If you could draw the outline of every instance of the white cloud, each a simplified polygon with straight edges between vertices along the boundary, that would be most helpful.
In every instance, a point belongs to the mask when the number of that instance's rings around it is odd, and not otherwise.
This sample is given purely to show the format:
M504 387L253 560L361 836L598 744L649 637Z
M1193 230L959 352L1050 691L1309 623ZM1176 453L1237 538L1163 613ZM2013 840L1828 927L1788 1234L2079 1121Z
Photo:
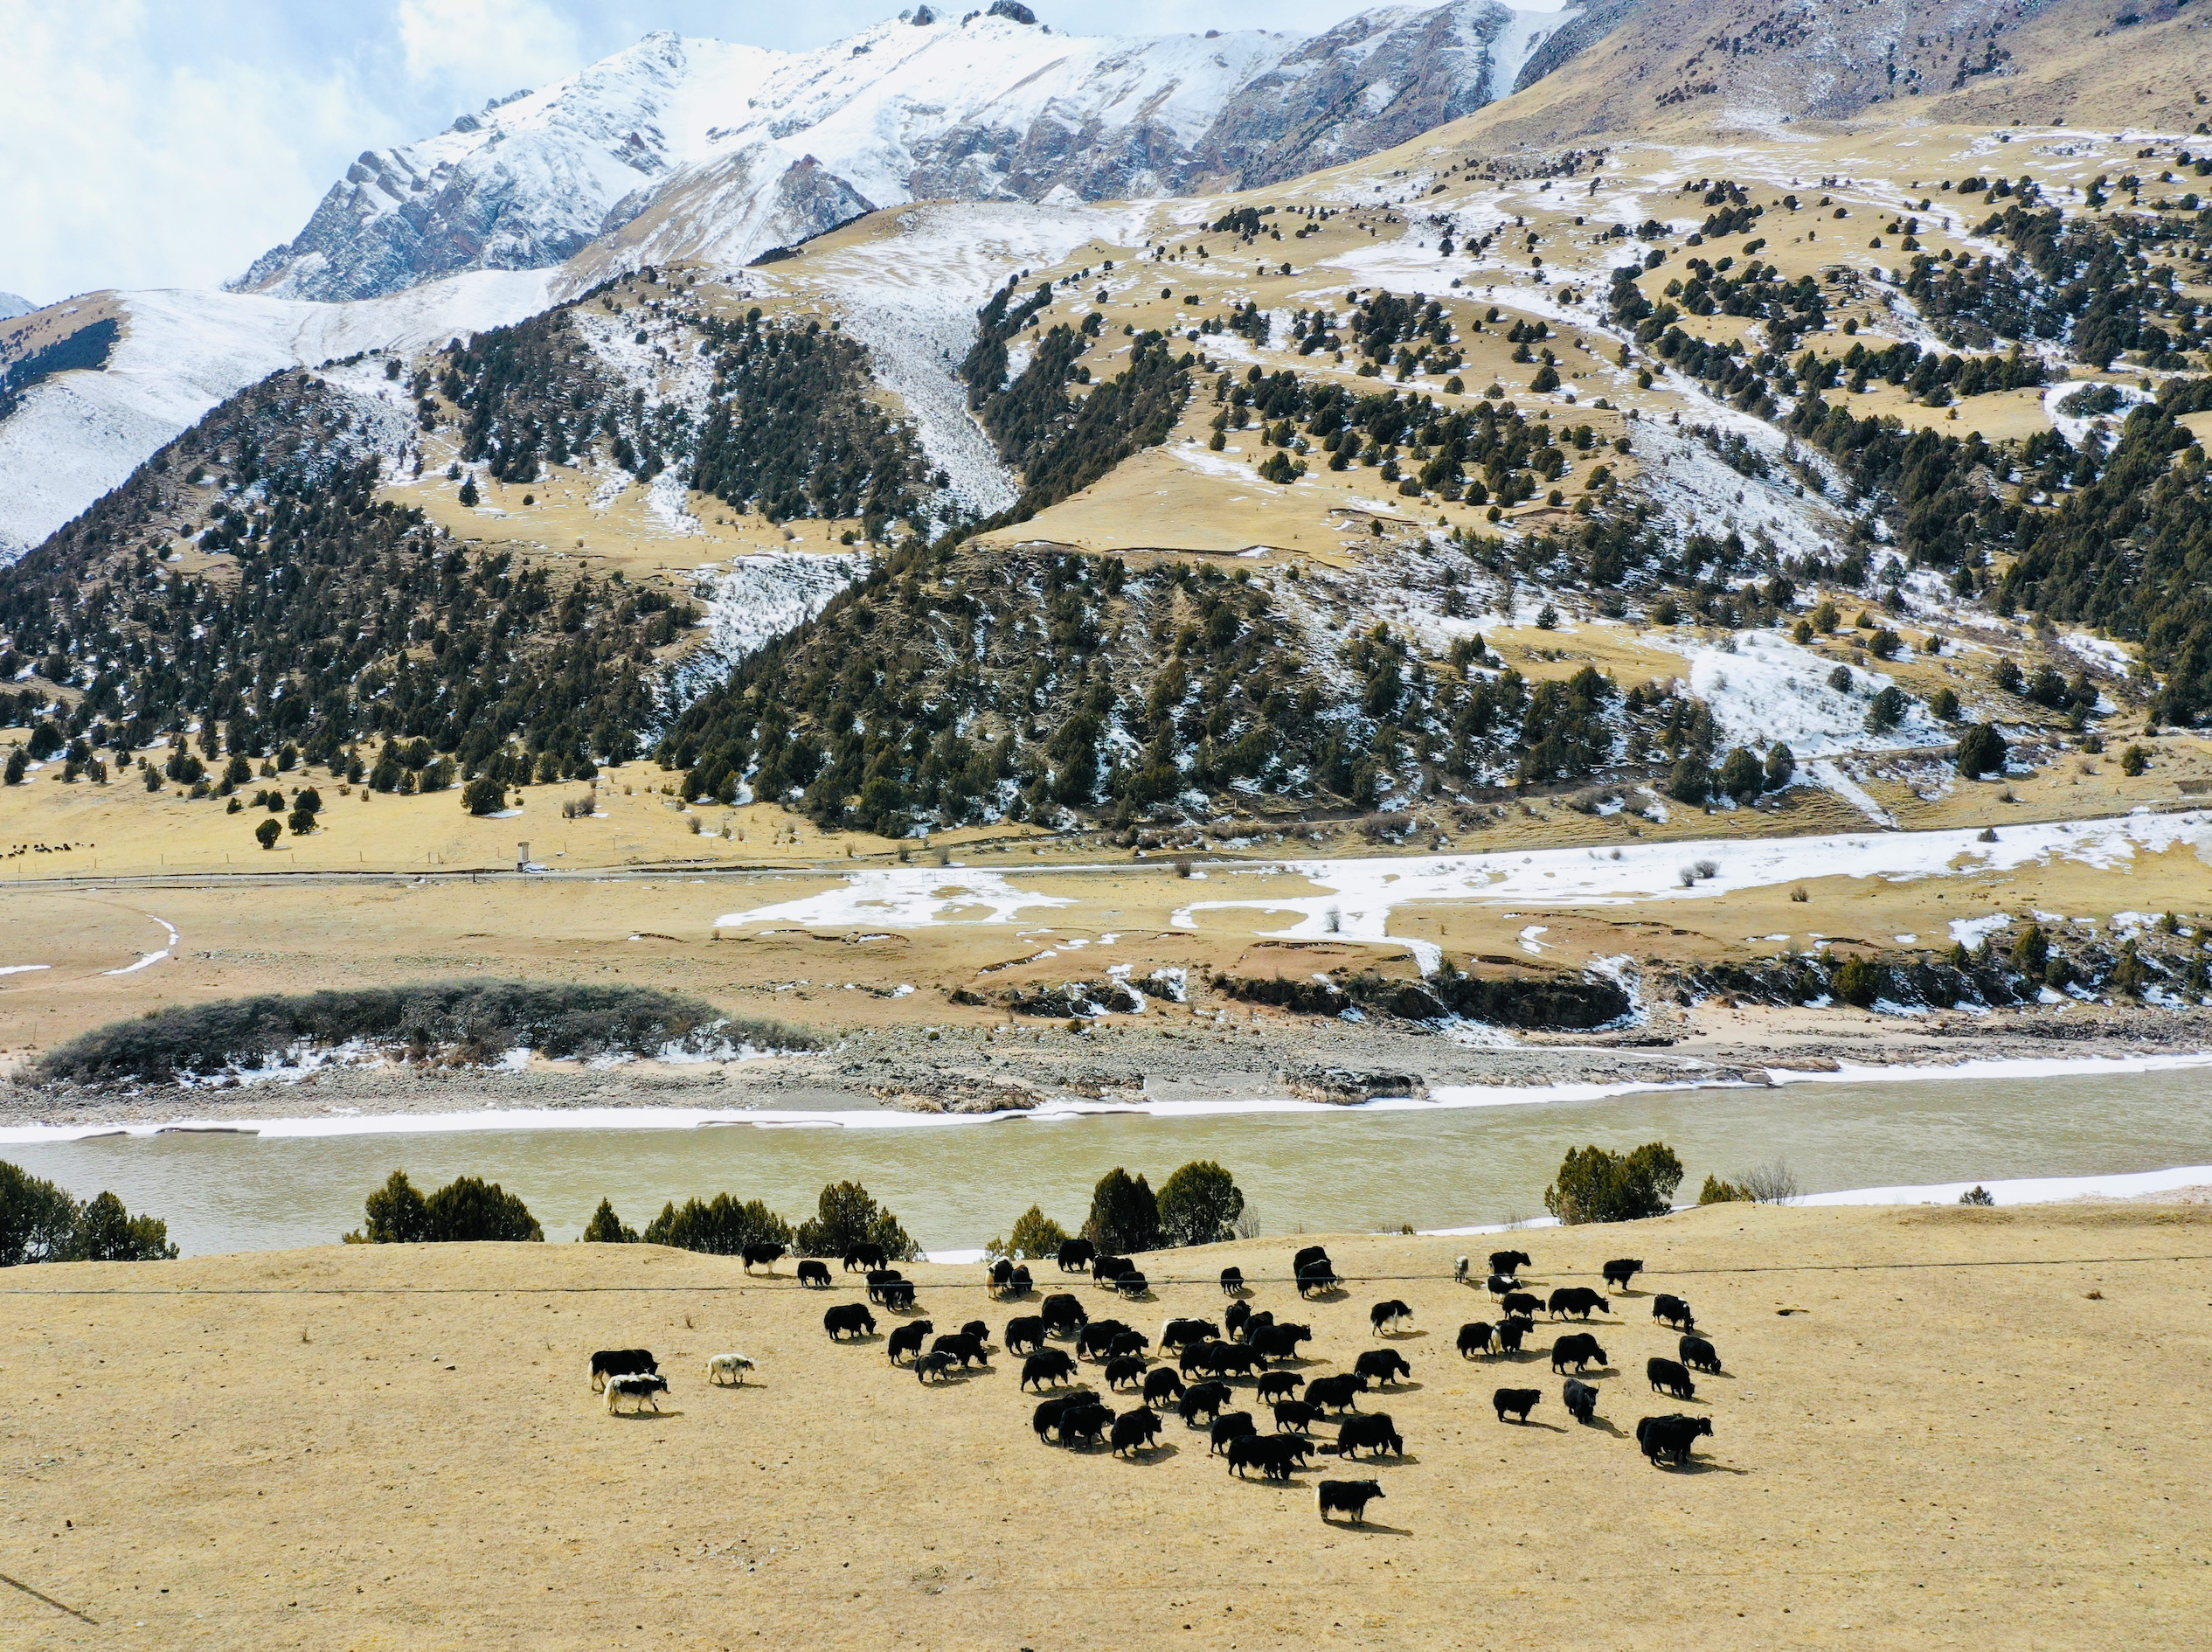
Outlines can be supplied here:
M489 78L510 91L572 73L588 56L574 22L542 0L400 0L396 22L406 73L418 82L458 83L474 87Z
M0 114L0 283L42 302L101 286L210 284L232 273L260 249L292 235L332 178L324 156L333 144L383 141L385 118L359 98L344 75L225 59L217 54L180 62L163 48L161 23L140 0L73 0L66 6L33 0L0 0L0 38L8 43L8 90Z

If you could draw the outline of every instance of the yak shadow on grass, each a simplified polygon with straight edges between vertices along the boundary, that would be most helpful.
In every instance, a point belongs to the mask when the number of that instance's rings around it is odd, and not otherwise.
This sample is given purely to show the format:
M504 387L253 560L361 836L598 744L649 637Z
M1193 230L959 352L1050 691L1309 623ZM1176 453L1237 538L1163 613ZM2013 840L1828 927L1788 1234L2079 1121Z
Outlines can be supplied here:
M683 1419L686 1414L682 1409L663 1411L646 1409L636 1411L622 1411L609 1413L612 1419L626 1422L671 1420Z
M1363 1535L1409 1537L1414 1535L1410 1530L1364 1519L1352 1522L1332 1521L1326 1523L1345 1531L1356 1531Z
M1584 1426L1603 1432L1614 1438L1628 1438L1627 1433L1607 1418L1595 1414Z
M1749 1475L1751 1471L1713 1460L1692 1456L1686 1463L1679 1465L1654 1465L1671 1474L1696 1475L1714 1473L1739 1476Z
M1149 1465L1181 1455L1181 1447L1172 1441L1162 1440L1152 1445L1122 1454L1122 1461L1141 1465Z
M1524 1422L1506 1422L1501 1419L1501 1426L1520 1429L1538 1430L1560 1433L1570 1432L1565 1426L1532 1419Z

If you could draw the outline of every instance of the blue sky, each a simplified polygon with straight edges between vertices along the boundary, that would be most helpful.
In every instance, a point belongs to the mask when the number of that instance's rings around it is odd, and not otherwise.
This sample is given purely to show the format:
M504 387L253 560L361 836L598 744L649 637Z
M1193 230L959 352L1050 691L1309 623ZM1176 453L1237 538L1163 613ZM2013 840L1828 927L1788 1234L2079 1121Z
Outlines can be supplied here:
M0 288L43 303L94 288L213 285L295 232L356 153L427 135L492 96L544 85L660 27L786 48L810 48L893 14L912 0L818 0L806 6L739 0L0 0ZM1258 27L1313 31L1363 8L1352 0L1031 0L1044 22L1070 32L1158 32Z

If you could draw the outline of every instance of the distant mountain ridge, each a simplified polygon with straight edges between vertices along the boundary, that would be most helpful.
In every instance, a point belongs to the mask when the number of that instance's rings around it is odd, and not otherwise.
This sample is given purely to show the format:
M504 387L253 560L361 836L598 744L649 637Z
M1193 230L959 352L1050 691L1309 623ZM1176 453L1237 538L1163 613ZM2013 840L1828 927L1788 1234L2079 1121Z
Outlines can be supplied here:
M672 196L685 198L684 252L741 260L876 208L917 199L1107 199L1259 186L1392 147L1510 94L1544 42L1577 14L1520 12L1491 0L1372 9L1314 37L1263 31L1119 39L1060 36L1011 0L983 12L941 18L926 6L814 52L794 54L660 31L551 87L496 101L431 139L359 156L294 240L263 255L231 288L320 301L371 297L466 270L541 268L560 262Z

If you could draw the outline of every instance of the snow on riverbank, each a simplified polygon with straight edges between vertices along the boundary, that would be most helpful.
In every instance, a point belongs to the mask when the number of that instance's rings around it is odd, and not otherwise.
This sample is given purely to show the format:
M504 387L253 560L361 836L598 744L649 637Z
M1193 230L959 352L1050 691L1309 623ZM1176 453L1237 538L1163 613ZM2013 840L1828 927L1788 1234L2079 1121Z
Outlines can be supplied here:
M1564 1082L1522 1085L1438 1085L1425 1097L1384 1097L1361 1103L1338 1104L1279 1096L1097 1101L1071 1097L1050 1100L1032 1109L982 1114L925 1113L887 1107L482 1107L465 1111L211 1119L188 1117L127 1122L0 1125L0 1146L47 1144L114 1137L150 1139L165 1135L227 1134L274 1140L523 1133L660 1132L745 1127L767 1129L812 1128L866 1132L933 1131L1023 1121L1063 1123L1100 1115L1171 1121L1299 1115L1310 1117L1452 1113L1765 1086L1733 1076L1668 1081ZM1931 1065L1854 1065L1827 1073L1772 1069L1769 1082L1877 1085L1916 1081L2015 1081L2149 1075L2212 1068L2212 1050L2143 1057L2000 1059ZM1845 1202L1852 1193L1810 1195L1806 1202Z
M2212 816L2192 813L2007 827L1991 843L1970 829L1661 843L1436 857L1327 860L1252 869L1255 872L1306 877L1324 892L1196 901L1174 913L1174 926L1196 931L1203 912L1240 909L1293 913L1297 921L1272 934L1274 938L1343 940L1407 945L1429 970L1441 959L1435 943L1396 936L1389 929L1395 909L1417 901L1473 901L1557 906L1625 905L1644 900L1696 899L1844 874L1897 881L2008 870L2056 857L2104 869L2125 864L2139 852L2158 853L2184 843L2212 860ZM1718 870L1692 887L1682 883L1682 867L1709 859ZM1252 875L1240 867L1217 875Z

